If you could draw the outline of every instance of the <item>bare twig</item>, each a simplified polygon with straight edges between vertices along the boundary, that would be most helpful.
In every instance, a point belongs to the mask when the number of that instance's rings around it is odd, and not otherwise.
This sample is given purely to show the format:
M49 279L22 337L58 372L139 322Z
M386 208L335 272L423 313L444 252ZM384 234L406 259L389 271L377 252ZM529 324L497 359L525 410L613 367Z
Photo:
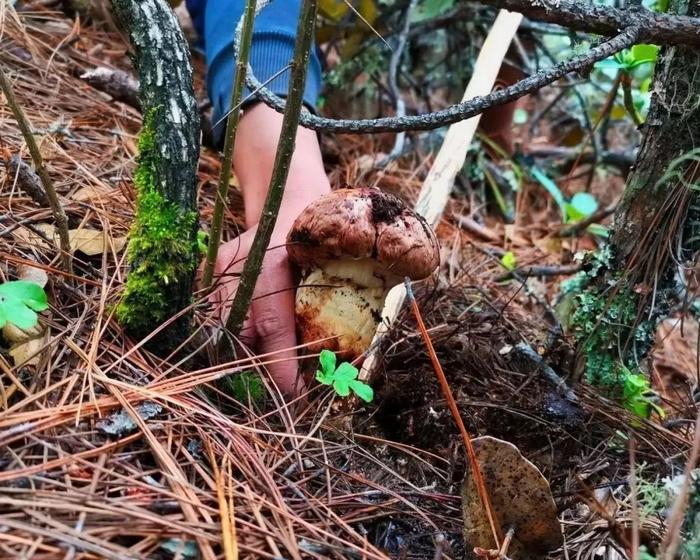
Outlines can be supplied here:
M244 14L237 30L237 35L242 30L240 50L237 60L235 74L231 96L231 111L228 117L224 145L222 167L219 179L213 214L203 278L203 285L207 288L211 286L220 243L224 212L227 201L232 168L232 161L236 135L240 118L241 101L252 41L256 2L255 0L247 0Z
M528 344L521 342L514 347L524 356L534 363L540 368L542 373L557 389L564 397L573 402L577 402L578 398L572 389L567 385L566 381L562 378L544 361L540 355L531 348Z
M6 98L8 104L17 122L23 137L26 143L43 186L55 219L60 242L61 258L64 267L68 273L72 271L70 240L68 232L68 220L55 189L44 164L42 156L32 132L31 127L22 109L15 99L12 86L3 69L0 66L0 86Z
M639 41L640 31L639 27L629 27L614 37L592 48L586 53L540 71L506 88L494 91L488 95L478 96L436 112L416 116L392 117L359 120L345 119L329 119L310 114L301 114L300 125L315 130L322 130L335 133L351 133L358 134L415 130L430 130L471 118L482 113L489 108L506 104L553 83L569 73L585 69L615 53L631 46ZM246 82L251 90L257 90L258 98L279 112L284 112L285 102L267 89L257 80L249 66Z
M411 0L406 9L404 17L404 24L401 32L398 38L398 43L396 48L392 53L389 66L388 83L390 91L395 101L396 117L404 117L406 113L405 102L398 86L397 79L400 67L401 60L407 44L413 10L417 4L417 0ZM387 156L379 163L379 167L383 167L401 155L403 151L405 142L406 134L404 130L397 134L393 148Z
M529 266L516 268L503 274L495 280L499 282L515 277L525 278L526 277L536 277L545 276L549 277L556 276L563 276L575 274L581 270L581 265L577 263L572 264L555 266L551 265Z
M632 80L630 75L625 72L621 72L621 84L623 92L624 105L627 112L633 120L636 126L641 126L644 122L642 117L635 106L632 91Z
M280 137L269 188L262 214L251 249L245 263L225 328L234 334L238 334L244 322L275 224L282 199L295 143L296 134L301 113L307 68L309 60L317 9L317 0L303 0L293 60L291 64L291 77Z
M45 190L37 173L26 163L22 159L18 154L10 155L9 149L3 151L3 160L8 176L18 187L26 192L32 199L36 203L44 207L50 207L50 203Z

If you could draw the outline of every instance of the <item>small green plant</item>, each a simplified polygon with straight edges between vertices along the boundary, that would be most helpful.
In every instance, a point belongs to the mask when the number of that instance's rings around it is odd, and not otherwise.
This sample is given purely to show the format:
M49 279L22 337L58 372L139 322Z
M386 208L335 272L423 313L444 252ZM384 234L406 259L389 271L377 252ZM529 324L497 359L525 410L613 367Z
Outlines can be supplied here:
M374 396L373 389L368 385L358 380L359 370L354 366L347 362L342 362L336 369L336 355L332 352L327 350L323 350L319 357L320 368L316 373L316 380L320 383L324 385L332 386L337 395L344 397L349 396L351 391L361 399L367 402L371 402Z
M544 170L535 165L531 165L528 169L530 174L550 195L557 205L560 211L563 223L568 224L574 224L590 217L598 210L598 202L594 196L588 193L582 192L576 193L568 200L559 188L555 181L548 176ZM589 227L589 232L598 235L601 233L600 226L596 228Z
M588 218L594 214L598 208L598 202L594 196L589 193L583 192L579 192L574 194L570 201L565 204L566 218L566 223L575 223Z
M622 366L623 375L622 379L623 397L623 406L641 418L647 418L651 415L652 411L656 412L661 418L665 418L665 411L653 402L655 394L651 387L648 379L642 374L633 374L627 367Z
M241 402L247 402L249 399L252 403L259 404L263 401L265 395L265 390L263 382L259 375L251 371L244 371L237 375L233 376L230 382L230 391L237 400Z
M0 284L0 328L4 327L6 323L10 323L21 329L30 329L38 323L38 316L36 312L49 308L46 294L41 286L32 282L19 280Z
M512 251L508 251L502 256L500 261L502 266L508 271L512 271L516 269L517 265L517 258Z

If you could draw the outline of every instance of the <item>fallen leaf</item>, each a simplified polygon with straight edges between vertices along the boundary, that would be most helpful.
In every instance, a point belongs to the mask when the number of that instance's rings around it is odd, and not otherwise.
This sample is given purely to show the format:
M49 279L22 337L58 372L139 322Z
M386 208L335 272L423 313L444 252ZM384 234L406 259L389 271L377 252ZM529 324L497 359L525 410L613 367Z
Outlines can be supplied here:
M21 227L13 232L13 237L19 241L22 241L30 245L43 249L48 250L52 248L40 235L38 235L33 231L25 227ZM51 224L41 223L33 225L33 227L45 235L49 239L53 239L55 231L55 226Z
M89 256L99 255L113 247L116 252L121 251L126 244L127 237L120 237L110 238L104 231L86 228L69 230L69 237L72 251L79 251Z
M102 185L86 185L77 190L70 198L75 201L84 202L98 202L103 200L109 196L114 190Z
M534 464L524 458L515 445L489 436L475 438L472 442L494 512L504 534L512 527L515 533L507 553L507 557L521 560L540 560L550 551L560 547L563 541L557 510L548 482ZM494 549L495 545L490 526L469 467L462 490L465 541L473 548Z
M38 366L41 359L42 350L48 342L49 338L49 330L45 328L43 334L37 338L32 338L24 342L22 342L10 348L9 353L13 359L15 366Z
M20 280L32 282L39 285L44 288L48 282L48 275L44 269L25 264L18 265L16 270L19 281Z

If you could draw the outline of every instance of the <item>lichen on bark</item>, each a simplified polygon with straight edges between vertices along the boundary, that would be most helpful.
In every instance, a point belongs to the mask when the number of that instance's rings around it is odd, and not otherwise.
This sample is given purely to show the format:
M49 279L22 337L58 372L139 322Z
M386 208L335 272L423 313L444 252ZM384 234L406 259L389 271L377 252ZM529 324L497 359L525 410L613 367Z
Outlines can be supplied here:
M180 315L150 345L155 350L171 351L190 333L191 313L180 313L191 304L194 278L199 258L197 239L196 175L200 146L200 121L193 88L192 69L188 45L175 16L165 0L112 0L112 6L122 27L128 34L133 50L132 58L140 82L139 97L145 120L139 138L139 153L134 179L136 194L136 214L129 238L128 259L129 269L124 294L117 310L117 316L129 333L142 339L173 316Z
M673 46L661 48L655 74L650 109L643 127L643 138L635 166L629 177L617 211L609 242L603 253L588 263L587 269L567 287L573 297L575 309L571 318L571 325L587 380L615 394L620 391L619 381L626 371L638 372L653 344L656 325L666 314L677 287L677 265L689 262L700 247L700 206L695 131L700 130L700 53L691 47ZM672 7L676 14L700 15L700 0L675 0Z

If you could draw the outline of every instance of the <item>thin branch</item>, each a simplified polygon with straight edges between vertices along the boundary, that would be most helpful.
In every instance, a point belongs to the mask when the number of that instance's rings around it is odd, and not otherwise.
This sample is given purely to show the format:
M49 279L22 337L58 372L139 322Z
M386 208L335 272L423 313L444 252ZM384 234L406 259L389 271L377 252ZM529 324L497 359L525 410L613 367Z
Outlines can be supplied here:
M589 68L593 64L637 43L640 36L640 28L630 27L614 37L592 48L586 53L540 71L506 88L453 105L437 112L414 116L380 118L359 120L337 119L329 119L310 114L301 115L300 124L307 128L337 133L366 133L395 132L413 130L431 130L473 117L492 107L507 104L556 81L569 73ZM246 82L251 90L258 90L258 98L279 112L284 112L285 102L260 84L249 65Z
M574 30L587 32L605 36L615 36L622 30L634 27L639 28L639 41L662 45L679 45L700 46L700 18L653 12L645 8L638 7L623 10L601 5L594 5L576 0L478 0L482 4L521 13L527 18L548 23L554 23Z
M396 48L392 53L389 66L388 83L391 94L395 99L396 117L404 117L406 113L406 105L399 88L397 79L403 54L407 43L413 11L417 4L417 0L411 0L405 11L404 18L404 24L398 39L398 43ZM406 134L404 130L397 134L393 148L386 158L379 163L379 167L383 167L401 155L403 151L405 142Z
M307 71L317 12L317 0L304 0L299 21L293 60L291 64L291 77L280 137L268 192L261 217L252 246L244 266L226 325L227 330L236 335L240 332L249 307L257 279L260 273L264 257L274 228L281 203L295 145L295 140L302 107Z
M56 222L56 227L59 235L62 263L67 272L72 272L71 251L67 217L45 166L38 146L32 132L31 127L21 107L17 102L13 92L12 86L3 69L0 66L0 87L15 118L28 148L40 179L45 191Z
M577 402L578 398L574 391L569 387L564 379L558 375L530 345L524 342L516 344L516 348L519 353L527 358L536 365L537 365L544 377L555 386L558 391L567 399L572 402Z
M231 96L231 104L232 109L227 122L225 138L221 173L220 173L214 209L203 277L203 285L206 289L211 286L220 243L224 212L227 201L231 176L233 152L240 116L241 101L251 47L255 14L256 0L247 0L244 14L237 33L242 29L242 35L239 55L237 59L235 75Z

